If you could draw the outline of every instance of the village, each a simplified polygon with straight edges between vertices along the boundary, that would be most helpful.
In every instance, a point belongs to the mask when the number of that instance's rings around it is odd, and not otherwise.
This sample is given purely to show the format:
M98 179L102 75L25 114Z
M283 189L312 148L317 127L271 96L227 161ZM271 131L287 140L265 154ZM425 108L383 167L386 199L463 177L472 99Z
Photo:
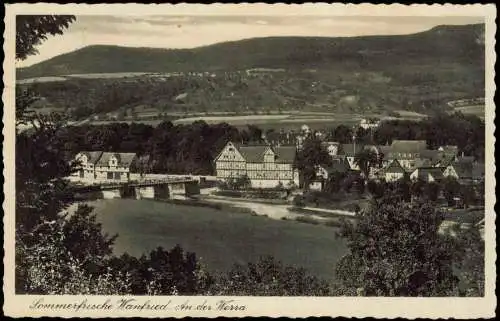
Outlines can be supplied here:
M354 134L349 145L325 139L322 132L311 130L307 125L303 125L300 131L271 136L276 132L270 132L269 137L263 132L261 144L242 144L236 141L228 141L212 161L214 170L213 175L193 175L189 173L147 173L138 165L142 159L135 153L126 153L103 151L81 151L76 155L74 160L80 167L69 177L70 181L83 185L107 185L115 183L120 184L166 182L177 179L194 181L201 186L200 194L229 197L237 196L240 200L243 194L253 202L259 202L259 199L285 199L291 204L296 197L315 192L324 193L347 176L354 177L354 185L359 183L366 186L370 183L379 182L392 183L404 180L411 183L430 184L443 184L443 188L436 190L436 199L453 198L446 203L449 207L461 208L479 204L468 199L480 200L485 171L484 163L458 152L458 147L446 145L433 149L429 149L425 140L393 140L391 144L381 145L358 143ZM360 122L359 127L367 130L376 129L381 121L364 119ZM184 199L194 196L193 188L188 196L183 188L176 191L176 196ZM301 155L307 166L301 168L298 159ZM247 196L258 190L259 197ZM286 191L286 194L277 194L272 191ZM475 195L464 195L464 190ZM311 153L319 155L315 160ZM306 147L316 141L317 145ZM456 184L449 187L451 181ZM318 203L314 207L322 207Z

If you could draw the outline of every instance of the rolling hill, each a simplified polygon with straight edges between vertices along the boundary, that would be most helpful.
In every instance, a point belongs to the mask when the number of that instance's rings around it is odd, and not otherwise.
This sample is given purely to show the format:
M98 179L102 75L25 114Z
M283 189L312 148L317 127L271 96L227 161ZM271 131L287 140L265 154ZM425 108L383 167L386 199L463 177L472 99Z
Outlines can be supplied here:
M342 38L280 37L258 38L223 43L192 49L169 49L135 48L99 45L86 47L73 52L61 55L29 67L18 69L17 75L18 79L75 74L133 72L213 71L231 71L258 67L269 68L356 68L385 69L395 65L421 63L435 67L444 62L456 62L464 64L473 64L479 67L484 65L484 47L479 40L484 33L484 24L460 26L439 26L425 32L410 35L350 37Z

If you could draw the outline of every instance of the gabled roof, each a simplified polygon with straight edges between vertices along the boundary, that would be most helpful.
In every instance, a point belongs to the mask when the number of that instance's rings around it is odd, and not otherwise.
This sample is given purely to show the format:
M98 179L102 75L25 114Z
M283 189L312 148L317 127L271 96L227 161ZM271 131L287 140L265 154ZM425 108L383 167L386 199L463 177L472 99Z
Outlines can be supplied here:
M107 152L103 152L102 155L97 164L99 166L107 167L109 165L109 161L112 156L116 157L118 161L118 166L124 167L128 167L132 164L136 157L136 153L119 153Z
M449 165L453 167L459 178L472 178L473 166L472 162L456 162Z
M236 146L239 151L244 158L247 162L256 163L264 162L263 161L264 157L264 153L269 147L270 146L262 145L257 145L255 146Z
M364 146L359 144L341 144L340 147L338 154L348 156L354 156L362 150L363 150Z
M436 150L425 149L420 151L420 158L432 161L435 161L443 158L444 157L443 153L437 150Z
M275 155L275 163L285 163L289 164L294 163L296 154L296 146L292 146L288 145L286 146L272 147L268 145L241 145L232 143L235 147L240 153L242 155L246 162L253 163L260 163L264 162L264 155L267 150L271 149Z
M483 163L474 163L472 169L472 177L476 179L477 179L481 178L485 176L485 164Z
M459 156L456 161L460 163L473 163L474 161L474 157L472 156Z
M297 148L294 146L280 146L273 148L273 149L277 156L275 162L282 163L294 163L296 155Z
M432 161L432 165L435 166L439 165L440 166L445 166L445 167L451 164L455 161L455 157L457 156L450 154L441 154L441 158L438 158Z
M96 164L102 156L103 152L99 151L82 151L77 154L83 154L87 156L87 162L89 163Z
M379 153L383 154L383 160L389 160L391 151L391 146L385 145L378 145L377 148L379 151Z
M427 144L425 140L394 140L391 145L391 151L400 153L401 152L411 153L414 152L419 152L426 149L427 148Z
M344 173L349 171L350 167L347 161L339 159L335 160L330 164L326 165L321 165L322 168L325 169L328 174L334 173L335 172Z
M458 146L454 145L445 145L438 148L441 150L443 150L441 151L448 154L452 154L457 155L458 153Z
M432 167L433 163L430 159L424 158L419 158L415 160L415 169L422 168Z
M405 171L404 169L399 162L400 161L395 160L391 162L391 163L385 170L386 173L405 173Z

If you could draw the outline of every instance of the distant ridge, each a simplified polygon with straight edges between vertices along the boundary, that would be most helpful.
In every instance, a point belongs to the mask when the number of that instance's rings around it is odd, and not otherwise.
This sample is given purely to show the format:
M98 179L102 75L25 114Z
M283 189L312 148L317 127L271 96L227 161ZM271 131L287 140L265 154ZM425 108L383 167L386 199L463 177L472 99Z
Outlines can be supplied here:
M136 48L101 45L90 46L64 54L26 68L18 68L16 72L19 79L77 74L102 73L140 72L210 71L241 70L253 68L276 68L293 69L318 68L334 70L340 68L385 70L393 65L411 64L416 65L420 64L431 67L438 66L441 62L465 64L477 64L478 68L484 68L484 24L457 26L438 26L424 32L408 35L386 36L339 37L335 38L325 37L278 37L256 38L227 42L191 49L172 49Z

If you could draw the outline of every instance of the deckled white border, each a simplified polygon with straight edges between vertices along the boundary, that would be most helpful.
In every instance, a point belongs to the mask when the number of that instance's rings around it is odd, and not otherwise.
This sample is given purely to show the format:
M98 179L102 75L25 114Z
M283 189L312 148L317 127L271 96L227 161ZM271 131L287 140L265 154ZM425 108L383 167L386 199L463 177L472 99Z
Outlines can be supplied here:
M213 317L220 316L232 317L253 316L288 317L331 316L391 318L397 317L414 318L420 317L431 318L484 318L493 317L496 306L495 285L496 276L495 222L494 206L495 202L494 126L495 108L493 99L495 90L494 78L496 14L495 5L383 5L311 4L297 5L275 4L213 4L209 5L187 4L170 5L116 4L101 4L97 5L75 4L65 5L39 3L35 4L6 4L4 43L4 79L5 88L3 93L4 111L4 143L3 147L4 163L4 250L4 314L15 317L27 316L94 317L172 317L195 316ZM232 297L237 303L246 305L247 309L243 312L165 312L141 311L129 312L116 310L106 311L63 312L59 311L35 311L28 309L33 301L42 296L23 296L14 294L14 232L15 188L14 134L15 122L14 98L15 71L15 14L41 14L110 15L118 13L128 15L267 15L271 6L279 8L280 15L364 16L484 16L486 24L486 148L486 215L485 224L486 260L486 292L484 298L352 298L339 297L325 298L301 297ZM194 304L199 304L206 300L213 305L221 298L215 297L134 297L143 302L148 299L152 302L164 303L170 299L179 304L187 300ZM76 302L86 299L90 302L101 302L108 298L115 301L122 297L92 296L44 296L44 300L62 303Z

